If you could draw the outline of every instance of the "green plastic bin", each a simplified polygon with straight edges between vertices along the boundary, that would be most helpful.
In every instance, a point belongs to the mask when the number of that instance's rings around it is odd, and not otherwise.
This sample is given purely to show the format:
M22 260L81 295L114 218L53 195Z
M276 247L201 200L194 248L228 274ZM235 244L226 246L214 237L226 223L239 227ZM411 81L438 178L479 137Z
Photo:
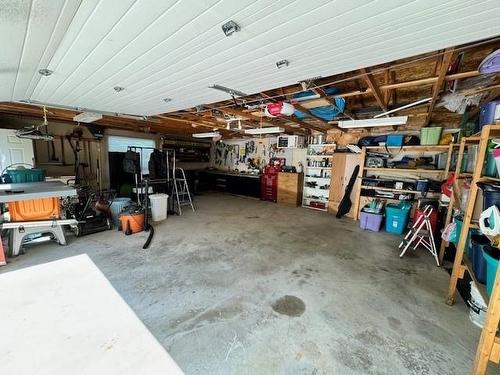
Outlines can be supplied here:
M426 128L421 128L420 133L420 144L423 145L437 145L439 142L441 136L442 128L443 127L424 127Z
M482 252L483 250L483 257L485 258L487 267L486 270L486 289L488 296L491 296L495 282L497 271L499 260L499 255L497 251L489 246L487 247L483 247Z
M31 169L13 169L7 170L4 174L5 182L10 183L17 183L36 182L45 181L45 171L42 169L33 168Z

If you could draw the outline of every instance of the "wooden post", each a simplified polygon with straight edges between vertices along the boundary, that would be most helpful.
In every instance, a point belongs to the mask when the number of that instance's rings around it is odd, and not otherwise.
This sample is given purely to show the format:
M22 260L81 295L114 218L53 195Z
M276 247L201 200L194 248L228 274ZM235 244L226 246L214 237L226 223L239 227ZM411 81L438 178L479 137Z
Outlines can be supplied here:
M360 155L360 168L358 174L358 179L360 179L359 183L359 187L356 192L356 195L354 208L354 216L355 220L359 220L360 205L362 185L362 178L364 175L364 171L366 156L366 149L364 146Z
M495 282L488 306L485 322L480 338L474 361L473 374L476 375L481 375L485 374L495 341L496 334L500 319L500 286L499 288L500 280L500 266L497 270Z
M455 171L455 179L458 179L461 169L461 164L463 159L463 155L465 148L465 138L462 138L460 145L459 150ZM445 221L445 227L451 222L453 210L455 199L454 188L452 191ZM447 241L442 240L441 242L439 254L439 260L440 264L442 264L445 252L448 245ZM452 144L450 149L448 155L447 167L448 171L451 163L451 157L453 148Z

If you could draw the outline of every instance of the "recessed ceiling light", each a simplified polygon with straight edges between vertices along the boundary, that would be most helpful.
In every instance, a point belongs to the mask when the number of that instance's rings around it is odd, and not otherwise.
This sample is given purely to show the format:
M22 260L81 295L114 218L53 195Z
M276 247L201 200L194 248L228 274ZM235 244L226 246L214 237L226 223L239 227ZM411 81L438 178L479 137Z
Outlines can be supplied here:
M290 66L289 65L289 61L285 59L284 59L282 60L281 60L277 62L276 63L277 68L280 69L284 67Z
M125 90L125 88L120 86L115 86L114 89L116 92L120 92L124 90Z
M163 98L163 101L166 103L170 102L173 100L170 98Z
M231 20L222 25L222 29L226 37L231 36L232 34L241 30L241 27L235 22Z
M38 73L44 76L49 76L53 74L53 71L48 69L41 69L37 72L40 72Z

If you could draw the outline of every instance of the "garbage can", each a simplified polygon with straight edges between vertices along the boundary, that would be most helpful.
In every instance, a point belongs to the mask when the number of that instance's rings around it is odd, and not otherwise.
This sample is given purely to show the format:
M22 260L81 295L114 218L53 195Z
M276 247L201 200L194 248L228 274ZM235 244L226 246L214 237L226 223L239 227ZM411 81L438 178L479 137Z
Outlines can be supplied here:
M151 208L152 220L156 222L164 220L167 218L168 200L168 194L159 193L150 195L149 196L151 204Z
M385 228L388 233L399 234L403 233L408 223L409 215L411 207L411 203L407 202L402 202L399 204L387 204L385 208L385 214L386 218L385 223Z
M120 212L121 214L123 208L127 206L131 203L131 199L127 198L119 197L120 198L115 198L112 202L110 206L111 218L114 225L117 226L119 225L119 220Z

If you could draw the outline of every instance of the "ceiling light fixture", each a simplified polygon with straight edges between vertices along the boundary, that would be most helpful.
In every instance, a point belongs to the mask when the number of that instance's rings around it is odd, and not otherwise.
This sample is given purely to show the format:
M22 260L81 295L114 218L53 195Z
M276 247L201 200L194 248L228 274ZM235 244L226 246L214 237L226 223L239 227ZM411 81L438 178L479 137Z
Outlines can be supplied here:
M216 137L220 135L220 133L216 132L207 132L205 133L193 133L192 136L194 138L211 138Z
M241 30L241 27L235 22L231 20L222 25L222 29L223 31L227 38L228 37L232 35L232 34Z
M264 127L262 128L258 128L246 129L243 131L247 134L255 135L266 134L282 133L286 130L280 127Z
M428 98L427 98L410 103L393 109L379 114L374 116L374 118L379 118L398 111L409 108L428 102L429 102L433 99L430 97Z
M282 60L281 60L277 62L276 63L277 68L280 69L284 67L288 67L289 65L289 61L285 59L284 59Z
M53 71L45 68L46 69L41 69L38 71L40 75L45 76L49 76L53 74Z
M87 123L91 123L95 121L101 120L103 118L102 114L93 112L83 112L73 117L73 121L78 122Z
M356 128L374 127L385 126L391 126L402 125L407 124L408 116L400 116L396 117L380 118L357 120L342 120L338 122L338 126L343 129Z
M240 91L225 87L217 84L213 84L212 86L209 86L209 88L225 92L232 96L239 96L243 97L248 95L247 94Z
M125 88L120 86L116 86L113 88L116 92L120 92L125 90Z

